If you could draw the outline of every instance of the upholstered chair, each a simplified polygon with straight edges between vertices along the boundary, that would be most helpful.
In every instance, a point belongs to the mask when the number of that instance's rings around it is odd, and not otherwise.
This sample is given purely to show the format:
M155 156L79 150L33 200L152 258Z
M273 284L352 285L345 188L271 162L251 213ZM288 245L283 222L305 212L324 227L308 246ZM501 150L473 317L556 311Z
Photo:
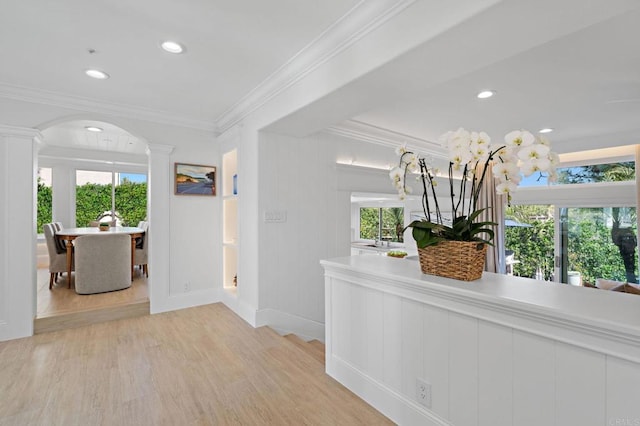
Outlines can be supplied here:
M74 241L75 251L75 291L79 294L93 294L124 289L131 287L131 239L129 235L124 234L100 233L80 236Z
M50 276L49 289L52 289L54 282L57 282L58 274L60 274L67 271L67 265L66 248L63 241L58 240L55 236L56 233L54 224L49 223L42 226L49 256L49 268ZM72 270L74 270L74 266L72 262ZM70 281L70 276L66 279Z
M136 242L134 254L134 265L138 265L142 267L142 272L148 279L148 249L149 227L149 223L145 221L139 221L138 227L144 230L146 232Z

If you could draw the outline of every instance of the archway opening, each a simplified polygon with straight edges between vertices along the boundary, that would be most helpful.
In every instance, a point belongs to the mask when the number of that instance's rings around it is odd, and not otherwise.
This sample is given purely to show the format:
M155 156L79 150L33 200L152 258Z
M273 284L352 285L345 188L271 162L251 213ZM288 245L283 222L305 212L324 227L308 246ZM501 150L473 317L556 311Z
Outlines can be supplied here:
M78 295L75 290L74 272L55 272L51 268L53 256L59 256L68 242L56 237L53 242L57 245L57 251L52 253L43 231L43 226L48 223L59 223L63 229L84 228L107 220L117 227L135 227L147 218L147 192L148 160L146 152L147 142L115 124L102 120L94 120L82 117L56 121L44 126L41 132L43 142L38 152L37 165L38 169L37 208L38 249L36 301L37 310L34 328L35 333L57 329L63 325L71 327L138 314L149 314L149 302L147 280L140 267L133 268L132 287L125 290L84 295Z

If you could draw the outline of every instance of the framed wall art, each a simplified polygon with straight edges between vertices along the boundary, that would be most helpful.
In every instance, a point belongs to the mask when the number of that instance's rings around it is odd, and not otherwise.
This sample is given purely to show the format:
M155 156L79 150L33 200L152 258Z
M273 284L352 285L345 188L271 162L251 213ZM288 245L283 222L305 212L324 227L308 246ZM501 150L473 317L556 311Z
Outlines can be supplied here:
M216 167L212 166L189 164L179 163L175 163L175 195L193 195L216 196Z

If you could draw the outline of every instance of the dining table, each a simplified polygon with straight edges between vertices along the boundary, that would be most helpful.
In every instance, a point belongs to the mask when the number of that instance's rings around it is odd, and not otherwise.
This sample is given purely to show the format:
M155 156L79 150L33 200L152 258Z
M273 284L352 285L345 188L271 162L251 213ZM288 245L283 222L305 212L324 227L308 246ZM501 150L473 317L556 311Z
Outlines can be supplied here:
M136 239L142 237L145 232L143 229L136 227L122 227L116 226L114 227L110 227L106 230L102 230L98 227L64 228L56 232L56 238L65 242L66 246L67 275L69 278L69 289L71 286L71 274L73 258L73 241L80 236L94 234L129 234L131 238L131 278L133 281L134 273L134 260Z

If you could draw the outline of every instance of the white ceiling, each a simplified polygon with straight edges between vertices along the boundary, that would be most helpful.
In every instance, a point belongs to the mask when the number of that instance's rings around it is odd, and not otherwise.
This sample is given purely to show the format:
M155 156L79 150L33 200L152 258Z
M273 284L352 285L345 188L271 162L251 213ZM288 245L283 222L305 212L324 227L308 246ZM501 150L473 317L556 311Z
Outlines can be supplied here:
M437 85L414 91L412 95L355 116L354 120L385 128L390 128L400 133L432 141L444 132L462 127L489 132L494 139L498 139L514 128L524 128L534 131L547 127L553 128L554 132L548 135L557 150L562 152L599 147L640 143L640 24L640 10L636 9L596 23L578 31L557 38ZM494 97L482 100L475 97L483 88L497 91ZM434 66L447 67L447 63L439 63Z
M532 130L550 126L556 130L549 136L558 152L640 143L640 1L634 0L499 0L468 20L454 25L428 42L333 93L275 125L294 134L323 129L347 119L432 142L443 132L460 127L488 131L495 140L514 127ZM125 106L213 125L220 117L350 10L368 3L356 0L152 0L94 2L83 0L31 0L6 2L0 14L0 87L33 90ZM137 152L130 136L109 128L100 136L84 134L85 122L79 121L50 131L47 142L69 146L82 145L86 148ZM166 38L185 43L188 53L176 56L165 53L157 45ZM82 71L91 67L101 68L112 76L104 82L87 78ZM438 18L439 1L418 0L421 10L430 9L429 20ZM495 98L476 100L475 93L486 88L497 90ZM470 0L460 7L473 7Z
M347 12L358 0L126 0L93 1L81 0L21 0L3 2L0 14L0 83L12 87L33 89L100 102L140 108L194 121L213 124L215 120ZM160 50L159 43L167 38L186 45L187 53L180 55L172 55ZM102 82L86 77L83 70L96 67L108 73L111 78ZM95 49L96 53L90 54L88 49Z

